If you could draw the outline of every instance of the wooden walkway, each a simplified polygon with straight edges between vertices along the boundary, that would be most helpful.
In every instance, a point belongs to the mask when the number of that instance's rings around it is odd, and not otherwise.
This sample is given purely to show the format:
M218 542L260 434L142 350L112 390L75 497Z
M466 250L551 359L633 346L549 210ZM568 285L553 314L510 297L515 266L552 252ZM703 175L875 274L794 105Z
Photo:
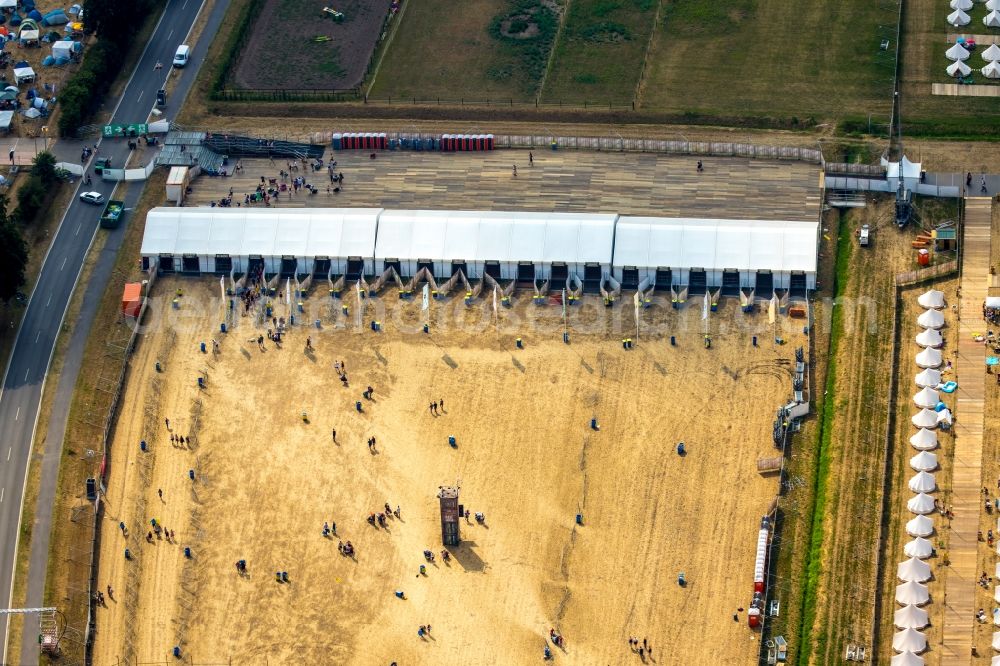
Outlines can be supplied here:
M1000 85L985 85L979 84L961 85L953 83L932 83L932 95L955 96L994 97L1000 97Z
M965 217L962 245L963 259L960 282L960 320L957 341L956 380L959 384L955 414L955 450L952 473L952 495L950 505L954 510L948 549L950 564L945 571L945 611L941 665L970 663L976 607L978 538L979 523L982 510L982 463L984 410L985 346L972 340L974 335L984 333L986 329L982 314L989 278L991 215L992 198L970 197L965 199Z

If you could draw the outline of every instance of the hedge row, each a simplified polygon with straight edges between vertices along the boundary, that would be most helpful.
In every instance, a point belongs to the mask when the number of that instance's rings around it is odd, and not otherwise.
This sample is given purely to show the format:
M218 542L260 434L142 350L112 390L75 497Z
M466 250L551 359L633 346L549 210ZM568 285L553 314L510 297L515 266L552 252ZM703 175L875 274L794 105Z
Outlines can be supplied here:
M70 136L87 121L100 105L104 96L117 75L122 63L122 53L118 45L100 37L96 43L89 48L80 68L70 79L62 90L59 100L60 112L58 127L61 136Z

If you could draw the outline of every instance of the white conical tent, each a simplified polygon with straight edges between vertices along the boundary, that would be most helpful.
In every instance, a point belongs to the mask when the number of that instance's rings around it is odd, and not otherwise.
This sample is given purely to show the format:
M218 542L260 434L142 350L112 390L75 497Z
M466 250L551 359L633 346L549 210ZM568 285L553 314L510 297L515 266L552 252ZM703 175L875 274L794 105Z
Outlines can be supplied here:
M973 7L973 3L972 0L950 0L949 6L954 10L960 10L967 11Z
M946 71L948 75L953 77L962 76L968 76L971 72L971 68L962 61L956 61L947 67Z
M984 61L993 61L1000 60L1000 47L996 44L992 44L982 51L980 55Z
M925 329L915 336L915 341L917 345L924 347L931 347L936 348L943 345L943 338L939 330L935 329Z
M936 368L940 366L942 362L942 355L939 350L931 348L926 348L916 354L915 361L918 366L922 368Z
M925 666L925 660L912 652L907 651L893 656L890 661L891 666Z
M911 420L914 426L918 428L934 428L937 424L937 413L929 409L921 409L921 411L914 415Z
M992 657L991 662L991 666L1000 666L1000 655L996 655Z
M912 492L919 493L928 493L933 492L936 488L936 481L934 475L924 471L920 471L908 481L908 487Z
M940 402L940 397L938 391L929 387L925 387L913 396L913 400L917 407L932 409Z
M926 638L924 634L914 629L904 629L894 634L893 639L893 649L899 652L909 652L916 653L924 651L927 645Z
M936 421L939 425L943 423L948 425L952 425L952 417L951 413L949 409L945 408L938 412L937 413Z
M992 640L992 646L994 650L1000 651L1000 632L994 632Z
M930 541L926 539L918 537L913 539L904 546L904 553L910 557L915 557L923 559L929 558L933 554L934 550Z
M931 572L930 565L915 557L912 557L897 565L897 576L900 580L909 581L925 582L931 578Z
M1000 13L997 9L992 9L983 19L984 26L996 28L1000 27Z
M969 24L971 19L963 10L956 10L949 14L947 18L948 23L954 26L963 26Z
M956 43L947 50L945 54L948 59L954 61L963 61L968 59L971 53L960 44ZM928 308L932 306L924 306Z
M907 507L910 512L916 514L931 514L935 509L935 503L933 497L925 493L919 493L907 501Z
M990 62L980 70L985 77L993 79L1000 78L1000 62L995 60Z
M909 604L895 611L894 616L894 625L901 629L921 629L927 626L929 623L927 611L911 604Z
M995 589L994 594L994 598L996 602L1000 603L1000 586L996 586Z
M921 451L910 459L909 463L912 469L916 471L931 471L937 468L938 464L937 456L935 454L928 451Z
M986 9L990 11L1000 10L1000 0L987 0L985 4Z
M922 450L931 450L937 447L937 436L935 431L926 428L922 428L910 438L910 443L915 449Z
M918 387L937 387L941 382L941 374L939 370L928 368L923 370L915 376L915 382Z
M909 535L913 537L927 537L934 533L934 525L932 519L924 515L918 515L906 523L906 530Z
M917 300L919 305L927 309L939 309L945 307L944 292L931 289L919 296Z
M938 310L928 309L917 318L917 324L923 328L932 328L936 329L941 328L944 324L944 315Z
M901 605L913 604L918 606L926 604L929 599L929 593L926 585L913 581L909 581L896 586L895 597L897 602Z

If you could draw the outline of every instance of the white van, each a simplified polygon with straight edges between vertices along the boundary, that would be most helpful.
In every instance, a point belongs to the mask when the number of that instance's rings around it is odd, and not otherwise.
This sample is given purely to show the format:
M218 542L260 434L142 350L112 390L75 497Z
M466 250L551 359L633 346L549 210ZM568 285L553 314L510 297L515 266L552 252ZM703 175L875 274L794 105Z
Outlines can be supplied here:
M859 234L859 242L860 246L865 247L869 246L870 242L870 230L869 225L862 225Z
M187 45L180 45L177 49L173 61L173 66L180 68L186 65L190 56L190 47Z

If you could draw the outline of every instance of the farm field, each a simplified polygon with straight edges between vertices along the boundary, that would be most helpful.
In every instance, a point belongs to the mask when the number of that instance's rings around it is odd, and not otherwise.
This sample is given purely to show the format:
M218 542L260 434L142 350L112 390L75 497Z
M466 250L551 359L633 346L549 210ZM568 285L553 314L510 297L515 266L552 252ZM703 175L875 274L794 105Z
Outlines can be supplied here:
M776 406L788 399L793 349L806 341L796 323L778 320L784 345L751 346L750 334L773 335L762 314L743 315L730 299L708 322L715 344L704 349L700 308L670 309L661 298L643 314L643 333L634 351L624 351L617 340L634 325L629 307L606 308L593 298L570 311L571 345L562 344L559 308L538 308L518 295L495 329L486 302L466 308L458 298L432 305L430 336L419 333L420 305L398 300L391 291L372 301L362 319L379 316L386 326L378 335L340 316L338 305L314 295L307 304L324 329L293 329L281 349L248 341L262 331L240 316L215 355L197 352L198 341L218 335L217 282L163 278L153 294L161 301L183 288L181 310L161 309L137 347L116 434L112 454L99 580L120 592L98 615L94 663L164 660L175 644L194 662L466 663L471 653L488 662L528 663L540 657L545 638L554 627L567 639L558 656L575 663L627 663L629 635L649 638L659 661L751 663L759 646L742 613L737 623L730 616L749 601L758 524L777 492L777 480L756 474L756 458L774 454L770 428ZM441 551L436 488L458 480L466 510L485 513L485 525L462 522L463 544L419 574L423 550ZM364 520L386 502L402 511L380 530ZM172 540L145 537L152 517L174 533ZM351 387L341 386L331 366L344 360ZM355 544L355 559L336 553L337 539ZM191 444L172 445L164 419ZM322 537L325 521L336 522L337 538ZM442 415L431 415L428 402L444 399ZM430 640L418 639L417 626L432 624ZM243 558L250 575L239 577L232 564ZM289 571L290 584L275 583L275 570ZM687 442L687 457L673 453L678 439ZM365 385L374 386L373 402L359 396ZM115 527L120 520L130 526L127 540ZM142 454L137 440L148 439L151 451ZM203 392L193 382L198 374L207 378ZM683 589L675 581L681 570L689 582ZM524 337L525 349L515 350L514 336ZM302 353L307 334L316 351ZM125 545L135 554L131 562L121 557ZM375 436L375 452L360 446Z
M252 30L234 68L231 81L239 88L254 90L330 90L356 87L364 77L390 5L390 0L344 0L336 4L336 9L345 15L343 22L337 23L321 11L330 4L324 0L266 0L260 13L254 21ZM316 37L329 38L329 41L315 41Z

